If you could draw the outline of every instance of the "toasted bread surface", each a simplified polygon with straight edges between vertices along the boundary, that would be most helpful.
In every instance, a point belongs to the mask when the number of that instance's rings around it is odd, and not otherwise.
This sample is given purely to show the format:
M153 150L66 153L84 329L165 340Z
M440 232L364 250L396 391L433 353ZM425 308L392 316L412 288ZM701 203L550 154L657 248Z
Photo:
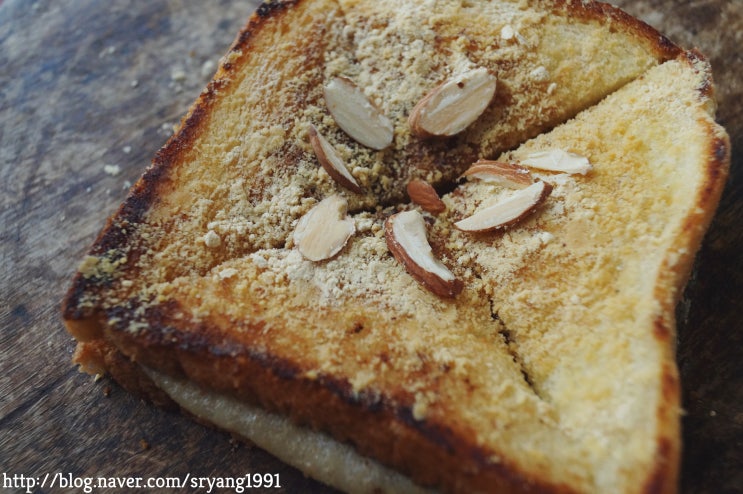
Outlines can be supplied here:
M478 2L396 5L391 2L310 0L267 4L255 15L222 62L220 70L93 246L64 303L68 328L81 342L81 361L114 368L113 351L143 365L289 417L300 424L323 430L423 484L460 492L595 492L673 492L678 458L678 382L673 353L673 308L720 193L729 152L725 134L714 122L709 68L699 55L681 51L645 25L603 4L562 2ZM555 187L549 199L529 220L504 233L468 234L452 229L452 223L503 192L485 184L453 182L476 158L489 157L519 161L532 152L566 149L587 157L594 167L586 176L534 172ZM407 208L403 185L412 177L421 177L446 191L447 212L430 218L433 249L466 284L455 300L442 300L418 285L390 255L384 242L383 221L391 212ZM319 263L304 260L292 243L292 227L313 204L340 189L317 163L306 136L311 123L333 142L366 192L346 193L358 232L338 256ZM416 140L405 125L408 112L425 93L455 72L483 65L498 76L497 96L482 118L460 135L447 141ZM322 84L338 74L352 78L395 123L395 143L383 152L364 149L338 129L323 103ZM512 151L507 149L558 126Z

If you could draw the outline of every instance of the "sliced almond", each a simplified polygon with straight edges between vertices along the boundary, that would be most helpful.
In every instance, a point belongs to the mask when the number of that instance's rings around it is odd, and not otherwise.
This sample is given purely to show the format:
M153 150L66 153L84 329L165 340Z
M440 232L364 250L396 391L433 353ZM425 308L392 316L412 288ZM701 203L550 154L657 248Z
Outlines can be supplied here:
M436 295L446 298L453 298L462 290L463 285L441 261L435 258L427 239L425 221L422 215L418 211L412 210L398 213L391 216L385 221L385 237L389 249L397 261L401 263L412 277Z
M580 174L584 175L592 169L592 166L586 157L559 149L552 149L547 151L537 152L528 155L520 161L523 165L543 170L561 172L571 174Z
M314 126L310 126L309 130L310 142L320 164L335 181L342 186L354 192L359 193L364 192L356 180L351 174L333 146L320 134Z
M533 211L538 205L542 203L551 192L552 186L544 181L537 181L526 188L516 191L505 199L476 212L471 216L455 223L455 227L464 231L481 232L509 226L519 221Z
M352 218L347 216L347 200L340 195L334 194L321 201L300 218L293 234L294 241L302 255L312 261L321 261L335 256L346 244L348 240L355 232L355 224Z
M511 188L518 189L524 188L534 183L534 181L528 169L515 164L504 162L485 160L480 160L473 164L463 175L469 179L475 179Z
M462 131L479 118L491 102L496 90L496 77L484 68L477 68L466 72L444 82L419 101L409 116L409 123L412 133L420 137L445 137L455 135Z
M438 214L444 211L446 207L436 191L428 182L418 179L412 179L407 186L407 192L412 202L416 203L424 210L433 214Z
M342 129L352 138L363 145L376 150L380 150L389 146L393 140L394 132L392 122L383 114L381 110L372 103L355 83L346 77L335 77L324 86L324 96L328 109L338 125Z

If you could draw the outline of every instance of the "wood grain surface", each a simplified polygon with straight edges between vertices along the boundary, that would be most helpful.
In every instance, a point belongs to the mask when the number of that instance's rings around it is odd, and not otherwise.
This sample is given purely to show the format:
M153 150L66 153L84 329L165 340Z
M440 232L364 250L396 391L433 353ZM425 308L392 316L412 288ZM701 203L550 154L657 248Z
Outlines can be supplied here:
M282 488L251 492L331 492L258 449L245 446L174 413L165 412L133 398L108 379L94 380L70 365L74 343L62 325L58 306L79 261L101 227L216 69L216 63L256 5L258 0L0 0L0 222L2 274L0 281L0 492L4 474L38 477L60 473L77 477L124 477L242 476L248 473L279 473ZM684 438L681 489L682 493L743 493L743 155L737 151L743 147L743 0L619 0L616 4L658 28L683 47L698 47L712 62L718 93L718 119L729 131L733 147L732 172L718 213L698 257L695 271L679 309L678 359L683 382ZM48 487L35 492L59 492Z

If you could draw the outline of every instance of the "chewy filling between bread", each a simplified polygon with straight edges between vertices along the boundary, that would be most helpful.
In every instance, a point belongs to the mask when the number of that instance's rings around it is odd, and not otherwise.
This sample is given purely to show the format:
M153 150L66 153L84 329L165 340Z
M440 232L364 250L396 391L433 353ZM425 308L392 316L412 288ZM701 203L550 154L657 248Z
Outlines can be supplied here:
M144 367L146 374L164 391L185 410L221 429L238 435L269 452L286 463L294 466L306 474L344 492L355 493L387 492L405 494L422 494L429 491L416 485L403 475L359 454L352 446L336 441L326 434L296 425L287 418L267 412L263 409L221 394L205 390L191 383L175 379Z

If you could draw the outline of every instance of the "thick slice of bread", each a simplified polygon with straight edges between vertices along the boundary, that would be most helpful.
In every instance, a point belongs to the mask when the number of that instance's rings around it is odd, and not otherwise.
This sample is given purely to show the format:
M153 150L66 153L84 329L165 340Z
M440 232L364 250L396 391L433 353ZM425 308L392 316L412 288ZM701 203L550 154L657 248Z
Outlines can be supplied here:
M222 63L218 73L95 242L65 300L64 315L69 330L80 342L76 359L92 372L108 371L125 386L168 405L174 402L216 425L244 435L319 479L347 490L415 488L381 463L422 485L453 492L673 492L679 451L679 397L673 350L673 308L719 198L729 160L727 136L715 122L710 69L698 53L684 53L647 26L606 5L589 2L410 2L308 0L268 4L259 9ZM585 175L532 171L533 176L552 184L552 193L527 219L503 231L467 234L452 224L509 192L494 184L456 179L477 158L526 162L538 151L567 150L589 160L592 169ZM454 299L441 299L416 282L388 251L383 221L395 211L417 208L407 202L404 185L416 176L447 190L444 213L428 216L428 236L434 252L464 284ZM418 100L449 76L474 67L485 67L498 77L496 97L483 115L463 133L450 139L422 139L412 135L406 119ZM359 145L338 128L324 104L322 85L337 75L351 78L394 123L394 143L382 152ZM314 204L335 193L347 197L356 232L339 254L324 262L306 261L294 245L293 227ZM345 191L319 166L307 136L311 124L329 139L364 190L361 194ZM307 463L318 447L301 456L292 440L266 443L235 416L258 413L266 427L295 431L298 442L328 444L326 460ZM216 401L224 404L224 414L208 414ZM369 484L353 484L360 470Z

